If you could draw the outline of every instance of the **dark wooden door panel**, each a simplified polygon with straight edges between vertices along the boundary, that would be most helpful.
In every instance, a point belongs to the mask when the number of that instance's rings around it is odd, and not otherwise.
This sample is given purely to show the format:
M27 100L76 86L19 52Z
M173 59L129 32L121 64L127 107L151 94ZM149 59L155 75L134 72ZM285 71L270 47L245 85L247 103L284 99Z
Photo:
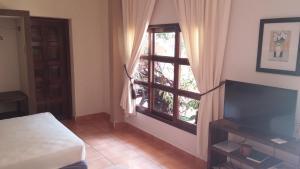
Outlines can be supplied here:
M41 62L43 60L42 56L43 56L42 52L42 48L41 44L37 44L36 46L32 46L32 53L34 61L35 62Z
M52 113L56 117L59 119L63 119L70 118L72 115L71 99L70 66L69 45L68 36L68 21L63 19L56 19L32 17L31 19L32 37L32 47L34 62L35 77L37 105L37 112L43 112L47 111Z

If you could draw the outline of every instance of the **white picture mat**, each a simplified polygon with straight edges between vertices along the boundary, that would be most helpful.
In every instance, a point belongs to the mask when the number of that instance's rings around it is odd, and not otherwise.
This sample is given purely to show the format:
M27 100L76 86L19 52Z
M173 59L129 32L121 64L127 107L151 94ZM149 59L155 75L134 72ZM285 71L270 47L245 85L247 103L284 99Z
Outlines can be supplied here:
M289 71L296 71L297 61L298 49L300 30L300 23L270 23L264 25L264 30L263 41L262 46L261 61L260 67L262 68L273 69ZM282 31L284 30L290 30L291 32L291 36L289 52L289 60L286 62L278 62L269 60L269 51L271 36L271 32L274 31Z

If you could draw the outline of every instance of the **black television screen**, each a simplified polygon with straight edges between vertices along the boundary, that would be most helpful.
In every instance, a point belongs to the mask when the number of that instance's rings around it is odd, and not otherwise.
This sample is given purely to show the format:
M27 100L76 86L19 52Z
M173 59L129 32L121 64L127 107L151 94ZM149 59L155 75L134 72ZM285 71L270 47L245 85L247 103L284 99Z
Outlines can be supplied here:
M227 80L225 86L224 120L225 119L238 123L238 125L246 129L252 130L271 137L278 137L288 139L293 138L295 126L295 116L297 97L297 90L292 90L279 88L260 85L241 82Z

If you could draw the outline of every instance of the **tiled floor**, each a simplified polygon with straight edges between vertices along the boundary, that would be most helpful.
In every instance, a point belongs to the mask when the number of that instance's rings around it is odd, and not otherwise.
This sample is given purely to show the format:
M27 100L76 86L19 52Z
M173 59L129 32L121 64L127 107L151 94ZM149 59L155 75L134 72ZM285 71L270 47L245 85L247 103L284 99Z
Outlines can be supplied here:
M204 163L192 156L179 150L172 146L156 138L129 126L118 127L118 129L113 129L110 124L107 116L99 114L100 115L94 115L83 117L74 121L65 122L66 125L81 138L86 142L87 159L89 167L89 169L105 169L114 166L120 166L125 169L205 169Z

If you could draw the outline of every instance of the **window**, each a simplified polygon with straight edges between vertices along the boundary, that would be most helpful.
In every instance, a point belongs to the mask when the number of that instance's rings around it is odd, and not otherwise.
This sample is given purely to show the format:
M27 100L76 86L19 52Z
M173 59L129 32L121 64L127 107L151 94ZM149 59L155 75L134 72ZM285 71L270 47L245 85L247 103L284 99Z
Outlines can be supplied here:
M137 111L179 128L195 134L200 96L192 71L187 58L182 36L178 24L170 24L166 25L159 25L149 26L147 35L145 36L139 65L135 74L135 87L138 95L136 109Z

